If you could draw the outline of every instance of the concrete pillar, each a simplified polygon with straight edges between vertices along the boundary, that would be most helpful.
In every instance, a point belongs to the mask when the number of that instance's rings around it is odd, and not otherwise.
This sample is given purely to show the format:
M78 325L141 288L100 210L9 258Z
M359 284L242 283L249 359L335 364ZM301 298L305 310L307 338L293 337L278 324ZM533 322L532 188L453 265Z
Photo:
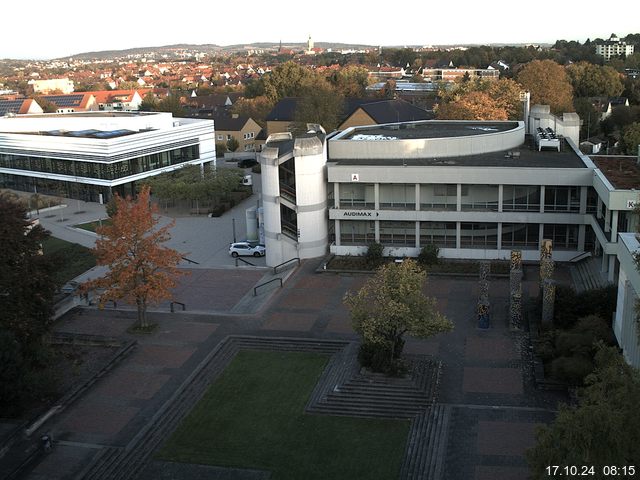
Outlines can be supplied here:
M498 223L497 226L497 250L501 250L502 248L502 238L501 240L502 234L502 223Z
M460 222L456 222L456 248L459 249L461 248L461 224Z
M580 251L584 251L585 249L586 229L586 225L579 225L578 230L578 250Z
M421 222L417 221L415 223L415 247L419 249L420 247L421 249L420 234L420 223Z
M500 184L498 187L498 212L503 212L503 201L504 185ZM500 240L498 240L499 245L500 244Z
M597 205L596 218L600 219L601 218L602 218L601 210L603 202L602 201L599 195L598 196L597 201Z
M540 188L540 210L539 208L540 213L544 213L545 197L545 185L542 185ZM540 239L542 239L542 234L541 232Z
M603 251L601 263L601 273L604 273L608 271L608 255L604 253L604 245L603 247Z
M614 282L615 278L615 269L616 255L609 255L608 277L608 281L612 283Z
M379 183L375 183L374 186L374 206L375 210L379 210L380 208L380 194L379 187L380 187ZM380 240L375 240L378 241Z
M540 223L542 224L539 224L539 232L538 249L540 249L542 248L542 244L544 237L544 224Z
M457 202L456 211L461 211L462 197L462 186L461 184L457 184L457 195L456 193Z
M418 211L420 210L420 205L421 201L420 196L420 184L415 184L415 210Z
M333 184L334 198L334 205L336 209L340 209L340 184L337 182Z
M584 215L585 214L586 214L587 207L587 203L588 187L584 186L583 186L581 187L580 188L580 208L579 213Z
M375 241L376 243L380 243L380 222L379 220L375 220L374 228L375 228L374 232L375 236Z
M555 281L550 279L546 279L543 284L542 295L543 295L542 310L542 324L551 324L553 321L555 301L556 283Z
M335 226L334 235L335 233L335 243L336 247L341 245L341 238L340 240L341 234L341 224L340 220L334 220Z
M618 226L618 222L619 212L616 210L611 212L611 242L616 242L617 240Z
M604 220L605 224L605 232L610 232L611 230L611 211L607 208L606 207Z

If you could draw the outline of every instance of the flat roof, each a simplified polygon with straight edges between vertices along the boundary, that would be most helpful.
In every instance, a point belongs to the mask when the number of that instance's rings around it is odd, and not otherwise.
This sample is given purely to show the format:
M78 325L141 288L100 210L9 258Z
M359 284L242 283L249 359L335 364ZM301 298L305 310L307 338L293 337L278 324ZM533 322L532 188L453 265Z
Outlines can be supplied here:
M595 156L589 156L596 165L599 168L615 189L640 189L640 167L638 164L638 157L634 156Z
M424 121L422 122L410 122L406 123L357 127L351 132L344 136L340 136L334 140L376 140L383 141L394 140L462 137L504 132L518 128L518 122L496 122L480 121L476 122L462 121Z
M531 140L515 149L480 154L439 158L412 158L374 159L345 159L331 160L331 142L329 142L329 162L339 166L359 165L382 166L446 166L481 167L498 167L553 168L587 168L583 160L570 146L563 138L561 145L561 151L553 150L546 150L538 151L533 144Z
M49 118L53 118L57 117L62 118L93 117L102 117L106 118L113 117L118 117L122 118L131 117L136 117L153 115L157 115L164 112L151 112L129 111L125 112L119 111L88 111L84 112L54 113L19 115L10 118L13 120L18 119Z

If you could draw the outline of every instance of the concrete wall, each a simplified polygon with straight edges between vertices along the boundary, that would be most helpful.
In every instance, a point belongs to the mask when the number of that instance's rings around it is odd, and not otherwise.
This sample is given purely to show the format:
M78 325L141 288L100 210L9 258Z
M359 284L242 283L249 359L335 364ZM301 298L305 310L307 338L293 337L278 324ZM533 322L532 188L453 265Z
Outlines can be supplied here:
M619 236L617 259L620 263L617 306L613 326L614 333L625 358L628 363L636 368L640 368L640 349L636 319L635 304L638 299L638 292L640 292L640 275L635 266L632 255L640 248L640 244L633 233L626 233Z

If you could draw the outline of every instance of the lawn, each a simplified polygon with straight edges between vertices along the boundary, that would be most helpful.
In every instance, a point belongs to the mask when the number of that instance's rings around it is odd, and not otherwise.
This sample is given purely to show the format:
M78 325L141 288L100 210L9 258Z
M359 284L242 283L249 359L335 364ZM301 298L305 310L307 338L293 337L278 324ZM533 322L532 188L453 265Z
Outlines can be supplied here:
M55 280L59 285L63 285L77 276L83 273L96 265L95 258L89 249L81 245L69 242L54 237L50 237L43 242L43 252L46 256L50 256L55 266Z
M111 221L108 219L104 219L106 220L98 221L94 221L81 224L74 225L74 228L78 228L86 230L95 233L97 228L101 225L109 225Z
M169 461L266 470L271 471L273 480L353 479L361 478L369 480L398 478L410 424L409 420L368 419L304 414L304 407L328 359L326 355L297 353L241 351L158 453L158 458Z

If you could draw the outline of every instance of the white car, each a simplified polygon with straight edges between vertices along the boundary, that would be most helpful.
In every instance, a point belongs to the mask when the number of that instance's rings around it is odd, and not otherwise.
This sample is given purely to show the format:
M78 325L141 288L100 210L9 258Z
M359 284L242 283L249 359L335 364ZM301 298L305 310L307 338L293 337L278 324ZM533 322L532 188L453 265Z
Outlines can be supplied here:
M232 257L245 256L252 256L257 257L264 256L266 251L265 246L261 244L257 244L248 242L238 242L234 243L231 243L229 247L229 252Z

